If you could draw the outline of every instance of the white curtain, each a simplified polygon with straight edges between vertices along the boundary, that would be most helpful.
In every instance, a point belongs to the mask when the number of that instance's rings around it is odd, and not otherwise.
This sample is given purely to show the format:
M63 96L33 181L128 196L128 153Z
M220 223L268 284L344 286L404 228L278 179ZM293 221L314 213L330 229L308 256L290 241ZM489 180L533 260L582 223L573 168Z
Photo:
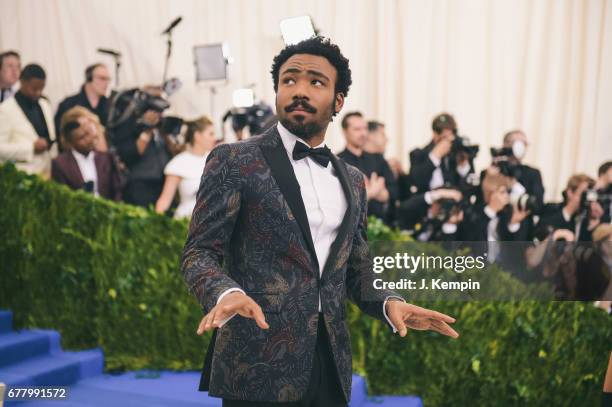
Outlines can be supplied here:
M513 128L523 128L531 142L526 162L541 168L549 199L558 199L568 177L579 170L595 176L598 164L612 158L612 0L234 0L225 1L167 0L0 0L0 50L15 49L21 52L23 63L38 62L45 67L48 77L46 93L54 105L81 86L85 65L102 60L112 68L111 58L95 53L99 46L122 51L121 87L161 82L166 41L159 33L178 15L184 19L176 29L169 75L179 77L185 85L171 100L174 112L189 117L213 113L217 122L230 105L232 91L254 82L257 95L274 106L274 94L269 72L273 56L283 47L278 24L282 18L309 14L323 34L332 38L350 60L354 80L344 111L360 110L369 118L385 121L390 142L386 156L400 158L407 167L409 150L429 142L431 117L444 110L454 114L463 133L482 146L476 165L481 169L489 163L488 147L500 145L503 133ZM212 111L208 86L195 83L192 46L227 40L234 59L229 83L218 86ZM328 142L336 152L345 145L337 119L328 132Z

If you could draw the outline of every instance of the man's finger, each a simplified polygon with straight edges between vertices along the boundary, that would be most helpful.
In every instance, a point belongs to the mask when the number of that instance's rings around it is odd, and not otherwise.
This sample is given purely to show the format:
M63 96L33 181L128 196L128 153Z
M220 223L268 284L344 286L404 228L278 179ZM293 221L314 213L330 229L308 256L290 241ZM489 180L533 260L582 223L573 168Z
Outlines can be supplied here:
M388 313L389 318L399 333L401 337L405 337L407 333L407 328L403 317L400 312L396 312L395 310L391 309Z
M210 313L207 313L202 319L198 327L197 332L198 335L202 335L206 330L206 323L208 320L209 315L210 317Z
M433 330L444 335L449 336L455 339L459 337L459 335L454 329L444 322L439 321L435 320L431 320L432 327L432 331Z
M213 321L217 313L217 307L213 308L207 317L207 320L205 326L205 330L207 331L213 329Z
M432 318L449 323L453 323L456 321L455 318L449 316L445 314L435 311L423 308L422 307L423 313L423 315Z
M269 326L265 320L265 316L264 316L263 312L259 306L251 305L250 308L252 317L256 322L259 327L263 329L267 329L270 327Z

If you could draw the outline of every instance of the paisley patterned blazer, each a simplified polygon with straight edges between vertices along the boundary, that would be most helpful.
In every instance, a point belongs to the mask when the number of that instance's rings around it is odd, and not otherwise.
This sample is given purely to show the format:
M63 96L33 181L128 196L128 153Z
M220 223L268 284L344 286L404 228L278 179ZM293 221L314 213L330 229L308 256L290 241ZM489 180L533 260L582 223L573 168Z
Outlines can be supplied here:
M240 400L284 402L299 401L304 395L311 375L317 332L319 291L324 321L329 333L334 360L346 399L350 400L352 367L350 337L345 317L346 299L351 299L367 314L384 322L383 303L388 296L399 296L391 291L366 290L372 286L373 275L366 234L367 204L363 173L332 155L331 162L347 199L347 209L321 275L299 186L287 153L275 126L265 133L237 143L220 145L210 153L203 174L180 266L186 283L206 314L214 307L220 294L231 288L241 288L260 305L270 328L266 330L259 329L254 320L236 316L214 332L205 360L200 390L208 390L211 396Z

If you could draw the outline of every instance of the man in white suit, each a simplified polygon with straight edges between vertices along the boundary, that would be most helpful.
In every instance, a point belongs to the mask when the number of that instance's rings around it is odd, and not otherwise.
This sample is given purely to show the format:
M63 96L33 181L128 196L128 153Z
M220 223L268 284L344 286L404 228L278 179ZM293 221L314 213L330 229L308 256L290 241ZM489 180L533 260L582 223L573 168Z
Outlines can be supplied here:
M18 84L21 68L20 55L15 51L12 50L0 53L0 103L4 102L11 98L18 90Z
M51 159L57 155L56 137L55 133L52 110L48 101L41 97L45 86L46 76L42 66L31 64L25 67L21 73L20 80L20 90L11 98L0 105L0 164L9 161L14 162L17 168L31 174L39 174L46 178L50 177Z

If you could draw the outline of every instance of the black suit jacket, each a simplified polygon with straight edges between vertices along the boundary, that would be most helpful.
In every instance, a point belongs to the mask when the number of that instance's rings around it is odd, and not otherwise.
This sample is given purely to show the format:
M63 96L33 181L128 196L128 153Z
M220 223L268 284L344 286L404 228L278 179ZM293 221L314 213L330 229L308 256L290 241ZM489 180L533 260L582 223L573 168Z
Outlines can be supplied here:
M367 242L366 192L362 172L331 155L331 162L342 186L348 205L321 276L300 188L279 134L275 126L262 134L237 143L220 145L210 153L202 178L181 264L186 283L207 314L215 305L220 294L231 288L241 288L261 306L270 328L261 330L253 320L237 316L215 331L206 359L200 390L208 390L212 396L238 400L288 402L300 400L307 390L316 343L319 293L325 322L344 394L350 400L352 367L350 341L344 303L350 298L367 314L385 322L382 305L387 297L398 295L391 291L375 291L371 289L373 279L372 264Z
M105 97L101 97L97 106L93 109L85 93L84 87L83 85L79 93L65 98L59 105L54 119L56 131L59 133L61 130L60 125L63 114L73 107L77 106L81 106L86 108L98 116L100 123L104 126L106 125L108 117L109 100Z
M373 154L364 152L359 157L355 155L347 149L338 154L339 157L349 164L355 167L369 177L375 172L385 179L385 186L389 193L389 200L385 203L373 200L368 201L368 215L374 215L390 224L394 219L395 202L397 201L398 193L397 182L389 165L382 154Z
M414 149L410 154L410 172L409 176L412 183L418 193L423 193L430 190L430 183L433 173L436 167L429 157L434 145L431 141L424 149ZM456 163L450 152L447 156L443 157L440 167L441 168L445 186L452 186L461 187L465 181L458 172L456 168ZM473 164L470 164L471 168L469 172L473 172Z

